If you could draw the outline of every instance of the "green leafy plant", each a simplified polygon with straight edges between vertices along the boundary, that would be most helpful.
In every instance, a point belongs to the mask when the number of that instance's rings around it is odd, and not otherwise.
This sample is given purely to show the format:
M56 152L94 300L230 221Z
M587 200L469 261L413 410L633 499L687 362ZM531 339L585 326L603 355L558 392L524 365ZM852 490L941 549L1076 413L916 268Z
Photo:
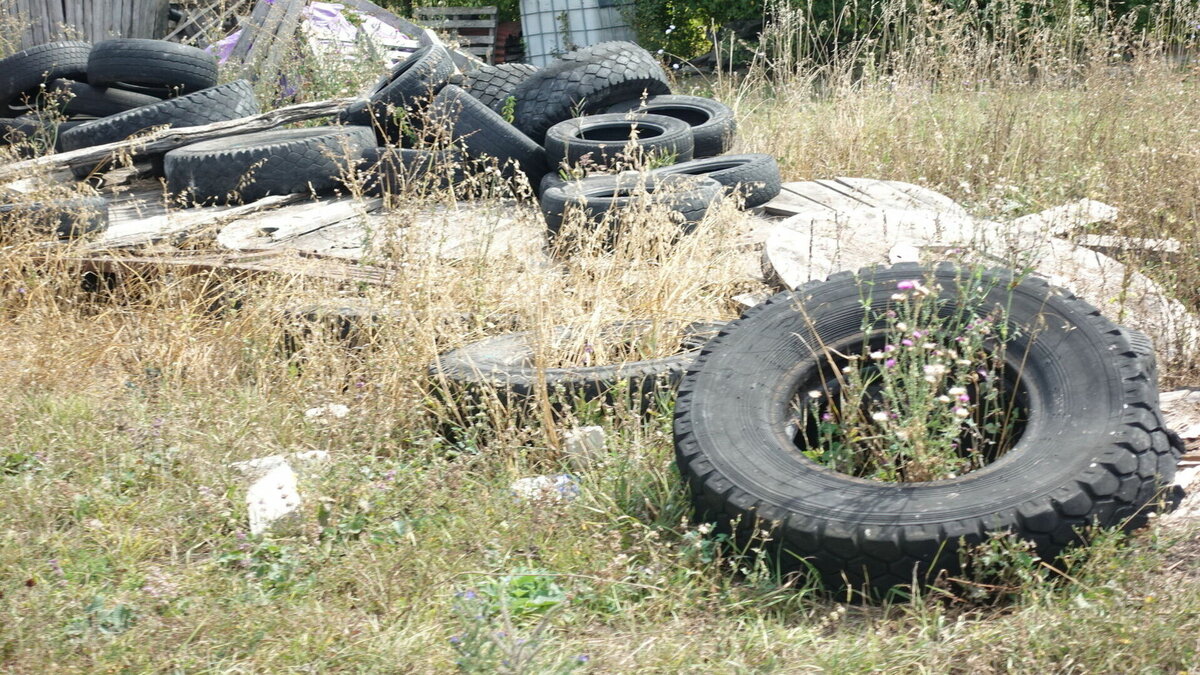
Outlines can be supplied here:
M122 603L109 607L103 596L97 594L83 609L83 616L73 619L66 629L66 633L72 637L83 637L91 633L98 633L108 635L116 635L124 632L133 626L137 620L137 611L132 607Z
M835 346L827 349L827 361L819 365L820 384L797 397L795 422L800 446L807 457L836 471L874 480L914 482L951 478L987 465L1012 447L1025 414L1017 400L1018 374L1010 372L1005 363L1006 345L1014 336L998 307L981 316L978 312L985 290L973 281L962 285L954 301L916 279L899 282L884 312L873 311L866 300L860 354L840 354Z

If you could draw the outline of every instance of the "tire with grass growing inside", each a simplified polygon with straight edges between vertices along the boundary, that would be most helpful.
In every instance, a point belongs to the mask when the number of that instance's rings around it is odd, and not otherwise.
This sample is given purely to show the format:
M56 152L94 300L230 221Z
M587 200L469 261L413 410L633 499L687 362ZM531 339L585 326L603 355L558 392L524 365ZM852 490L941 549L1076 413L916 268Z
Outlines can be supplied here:
M1021 278L1008 271L905 264L837 274L756 306L710 341L680 384L675 411L676 462L690 486L698 516L745 542L762 529L772 533L768 548L783 571L814 571L828 588L876 593L960 571L959 547L979 544L992 532L1007 531L1032 542L1041 558L1050 560L1081 539L1081 530L1091 525L1135 527L1175 474L1170 439L1155 403L1153 382L1125 332L1088 304L1034 277ZM932 330L901 320L919 296ZM935 455L945 466L934 472L930 460L913 458L938 444L948 451ZM967 350L958 339L976 340L977 350ZM901 378L902 387L889 389L889 379ZM923 392L920 406L913 405L912 395Z

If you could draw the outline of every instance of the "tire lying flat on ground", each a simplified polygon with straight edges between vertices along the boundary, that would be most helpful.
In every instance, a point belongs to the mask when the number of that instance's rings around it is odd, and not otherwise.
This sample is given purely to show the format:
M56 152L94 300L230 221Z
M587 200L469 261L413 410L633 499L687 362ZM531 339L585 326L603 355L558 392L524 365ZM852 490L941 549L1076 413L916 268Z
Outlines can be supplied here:
M655 169L652 173L658 175L682 174L710 177L725 186L727 194L741 193L744 197L744 206L749 209L764 204L779 194L782 184L778 163L773 156L766 154L721 155L720 156L697 159Z
M494 392L502 402L513 403L528 400L537 393L541 376L549 392L565 394L569 398L595 400L607 397L615 390L624 391L635 405L647 406L657 393L673 389L706 340L717 331L721 324L698 323L673 329L684 335L680 351L665 357L599 366L545 368L542 372L535 366L534 333L524 332L488 338L440 355L430 369L431 376L448 384L455 393L476 397ZM654 329L652 321L610 323L597 331L597 338L609 341L641 337ZM557 327L551 330L552 339L566 341L579 334L567 327Z
M537 185L547 170L545 150L494 111L456 85L446 85L430 105L429 117L430 123L449 132L450 140L461 145L468 157L476 160L495 159L506 176L512 176L518 170L525 175L531 185Z
M672 158L676 162L692 159L694 142L691 129L687 123L674 118L654 115L639 115L635 120L620 114L601 114L580 118L566 120L551 127L546 133L545 146L548 161L553 167L563 163L573 167L586 157L593 163L604 166L623 159L634 161L652 156Z
M126 84L152 88L174 93L190 93L217 86L218 65L216 56L198 48L162 40L128 38L100 41L92 48L87 63L87 80L91 85L99 87Z
M530 76L512 92L516 100L514 123L528 136L540 143L551 126L581 114L589 114L603 111L615 103L636 99L644 95L670 94L670 88L662 68L650 53L634 43L617 41L601 43L565 55L558 61Z
M168 191L198 203L230 203L255 201L266 196L327 191L339 186L347 165L375 143L374 134L366 127L328 127L279 129L201 142L170 151L163 157Z
M1168 434L1153 403L1153 387L1137 353L1121 330L1090 305L1035 278L1017 279L1005 270L986 270L979 276L945 263L930 271L912 263L837 275L778 296L752 309L710 342L682 381L674 413L677 465L690 485L698 515L729 533L732 520L741 519L737 535L744 540L755 527L771 530L782 569L803 572L810 562L828 588L884 590L931 579L940 571L956 572L958 545L981 543L988 532L1008 530L1035 543L1039 555L1048 561L1081 538L1077 530L1095 521L1104 526L1139 523L1137 517L1172 480L1175 466ZM917 483L892 483L856 478L826 468L805 457L788 430L794 397L812 388L826 357L815 345L839 345L856 354L852 340L862 341L864 303L882 315L901 280L923 279L952 312L962 283L983 286L977 316L1002 307L1012 329L1006 357L1018 366L1028 420L1012 448L993 463L955 478Z
M60 238L74 238L93 232L105 230L108 225L108 202L102 197L83 197L79 198L24 204L0 204L0 239L4 239L12 227L32 227L48 235Z
M664 207L675 213L685 232L693 229L715 202L721 198L724 187L711 178L676 175L650 176L632 173L615 176L599 176L549 186L541 196L541 204L548 231L554 235L560 231L565 215L572 209L582 210L587 222L598 225L622 211L645 205Z
M621 102L608 108L608 113L622 113L627 115L644 114L662 115L682 120L691 126L694 138L694 158L704 158L724 154L732 148L736 133L736 122L732 109L718 101L701 97L681 95L659 95L646 99Z
M0 105L20 104L23 97L36 95L41 85L60 78L82 80L86 79L86 67L91 45L85 42L71 41L61 41L36 46L19 52L0 60Z

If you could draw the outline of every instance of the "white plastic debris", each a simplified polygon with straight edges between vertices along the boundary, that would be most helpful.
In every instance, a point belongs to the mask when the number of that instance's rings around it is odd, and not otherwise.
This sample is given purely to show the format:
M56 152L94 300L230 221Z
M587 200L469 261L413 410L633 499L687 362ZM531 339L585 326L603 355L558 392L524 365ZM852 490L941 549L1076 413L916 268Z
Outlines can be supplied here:
M590 468L604 458L607 453L606 439L603 428L599 426L588 426L569 429L562 434L564 453L573 470L582 471Z
M251 485L247 493L247 502L249 518L249 527L252 534L259 535L269 532L276 534L286 534L294 530L300 524L299 511L301 499L298 489L296 474L287 462L283 461L273 467L264 475Z
M567 473L558 475L543 475L518 479L510 487L515 496L525 501L562 502L570 502L580 495L580 487L578 481Z
M318 450L304 452L285 455L273 455L231 463L230 466L240 471L253 480L257 480L280 465L293 465L304 469L327 462L329 458L329 452Z
M347 405L331 403L316 407L306 410L304 414L306 419L323 419L327 418L340 419L347 417L350 413L350 409Z

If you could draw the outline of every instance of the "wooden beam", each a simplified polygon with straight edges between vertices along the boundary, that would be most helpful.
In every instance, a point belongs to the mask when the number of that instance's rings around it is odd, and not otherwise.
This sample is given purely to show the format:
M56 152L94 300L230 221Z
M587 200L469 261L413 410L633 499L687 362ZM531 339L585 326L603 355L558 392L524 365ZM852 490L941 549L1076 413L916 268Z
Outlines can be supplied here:
M356 99L345 98L317 101L287 106L258 115L193 127L163 128L136 138L20 161L0 166L0 182L7 182L44 170L96 164L116 153L127 153L133 156L162 153L186 145L202 141L266 130L291 123L335 115Z

